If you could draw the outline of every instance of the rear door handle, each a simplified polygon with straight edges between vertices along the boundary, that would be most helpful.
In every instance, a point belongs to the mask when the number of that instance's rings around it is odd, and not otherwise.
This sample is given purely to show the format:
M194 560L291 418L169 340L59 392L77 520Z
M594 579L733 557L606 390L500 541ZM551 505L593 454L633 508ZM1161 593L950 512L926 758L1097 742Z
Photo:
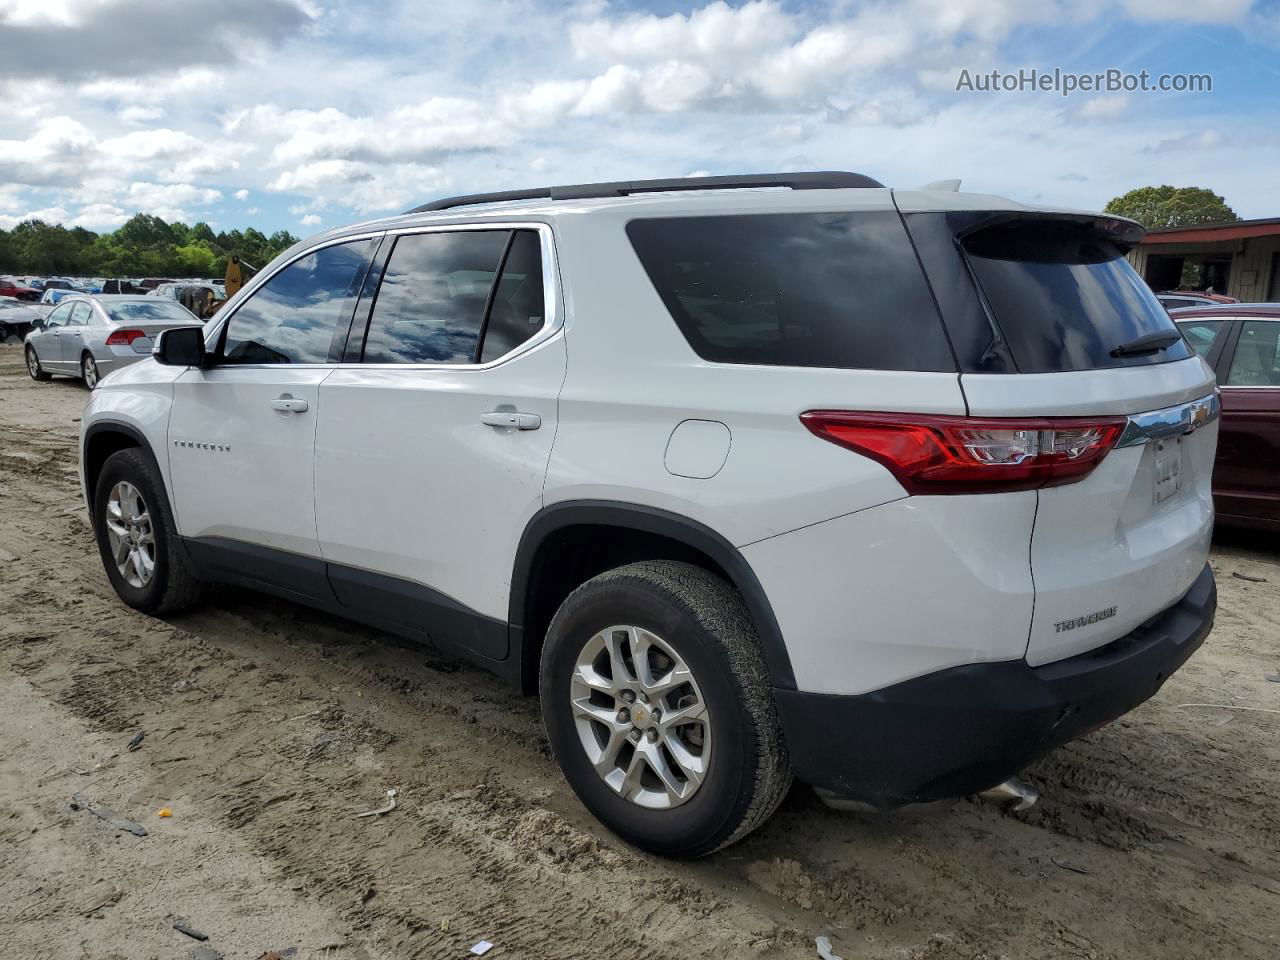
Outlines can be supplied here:
M300 413L309 410L309 403L304 399L294 398L290 395L286 394L271 401L272 408L279 411Z
M514 428L520 430L535 430L540 427L541 421L539 415L512 411L492 411L481 414L481 422L492 427L505 428Z

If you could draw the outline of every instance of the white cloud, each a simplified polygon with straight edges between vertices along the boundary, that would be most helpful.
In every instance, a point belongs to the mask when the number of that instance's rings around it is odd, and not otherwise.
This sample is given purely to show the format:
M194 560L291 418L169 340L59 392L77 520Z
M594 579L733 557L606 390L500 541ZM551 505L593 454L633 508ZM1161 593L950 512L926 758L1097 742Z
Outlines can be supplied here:
M150 121L161 119L165 113L163 108L155 106L133 105L121 109L117 114L123 123L134 125L140 125Z
M1116 26L1174 37L1195 33L1200 23L1233 24L1257 46L1266 5L1239 0L953 0L695 1L676 14L642 12L636 3L476 0L464 5L433 5L431 17L409 0L388 0L375 18L352 16L345 0L263 0L265 27L234 18L258 0L0 0L0 22L8 47L58 42L58 55L33 66L24 50L0 65L0 214L60 213L70 222L105 224L134 212L209 216L223 197L236 200L221 212L264 210L263 221L323 216L325 222L404 209L439 195L559 182L666 176L684 170L855 168L907 185L956 174L987 189L1084 206L1105 203L1108 182L1144 176L1167 180L1203 169L1206 184L1224 190L1222 170L1231 169L1231 187L1263 204L1270 195L1263 165L1236 147L1241 130L1272 129L1276 109L1257 105L1246 123L1228 94L1209 99L1038 96L958 99L953 88L959 67L1053 66L1106 49L1134 50L1132 69L1149 66L1133 43L1101 46L1099 38ZM154 50L119 35L124 17ZM1106 165L1096 159L1100 137L1108 143ZM160 44L157 29L184 23Z
M1085 102L1079 110L1079 115L1086 119L1107 119L1114 118L1126 113L1130 106L1130 100L1123 96L1104 96L1094 98Z
M1223 135L1211 129L1197 132L1191 132L1161 140L1154 144L1144 148L1144 152L1158 154L1180 154L1190 151L1199 151L1217 147L1223 143Z
M304 226L315 226L321 224L321 219L318 215L312 214L307 214L300 219L299 223Z

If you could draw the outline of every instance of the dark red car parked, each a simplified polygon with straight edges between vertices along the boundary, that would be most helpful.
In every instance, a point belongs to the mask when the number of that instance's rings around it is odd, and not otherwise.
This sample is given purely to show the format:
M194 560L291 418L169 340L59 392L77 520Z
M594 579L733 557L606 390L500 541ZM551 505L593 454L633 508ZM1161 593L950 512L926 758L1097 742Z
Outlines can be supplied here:
M40 301L41 291L17 282L11 278L0 278L0 297L11 297L18 300L31 302Z
M1222 417L1213 481L1213 492L1218 522L1280 532L1280 304L1227 304L1170 311L1172 316L1193 348L1215 369L1222 395Z

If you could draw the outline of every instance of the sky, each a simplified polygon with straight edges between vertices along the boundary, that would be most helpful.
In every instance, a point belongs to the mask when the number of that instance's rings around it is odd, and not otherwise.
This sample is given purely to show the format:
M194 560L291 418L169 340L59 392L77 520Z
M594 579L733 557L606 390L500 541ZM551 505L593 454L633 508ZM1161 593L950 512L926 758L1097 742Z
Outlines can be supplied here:
M1128 189L1151 184L1209 187L1244 217L1280 216L1280 0L979 0L675 2L511 0L419 0L0 0L0 228L31 217L98 230L112 230L138 211L216 228L286 229L300 235L405 209L444 195L602 180L802 170L854 170L898 188L960 177L964 188L1029 202L1095 209ZM956 89L961 77L1022 69L1211 75L1212 92L986 92Z

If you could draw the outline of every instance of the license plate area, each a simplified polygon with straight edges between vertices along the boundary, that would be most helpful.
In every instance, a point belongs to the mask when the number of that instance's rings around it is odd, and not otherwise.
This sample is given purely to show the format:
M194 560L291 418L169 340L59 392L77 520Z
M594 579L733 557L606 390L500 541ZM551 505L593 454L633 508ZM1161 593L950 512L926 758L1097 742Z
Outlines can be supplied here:
M1177 493L1181 486L1182 464L1182 437L1154 440L1154 502L1158 504Z

